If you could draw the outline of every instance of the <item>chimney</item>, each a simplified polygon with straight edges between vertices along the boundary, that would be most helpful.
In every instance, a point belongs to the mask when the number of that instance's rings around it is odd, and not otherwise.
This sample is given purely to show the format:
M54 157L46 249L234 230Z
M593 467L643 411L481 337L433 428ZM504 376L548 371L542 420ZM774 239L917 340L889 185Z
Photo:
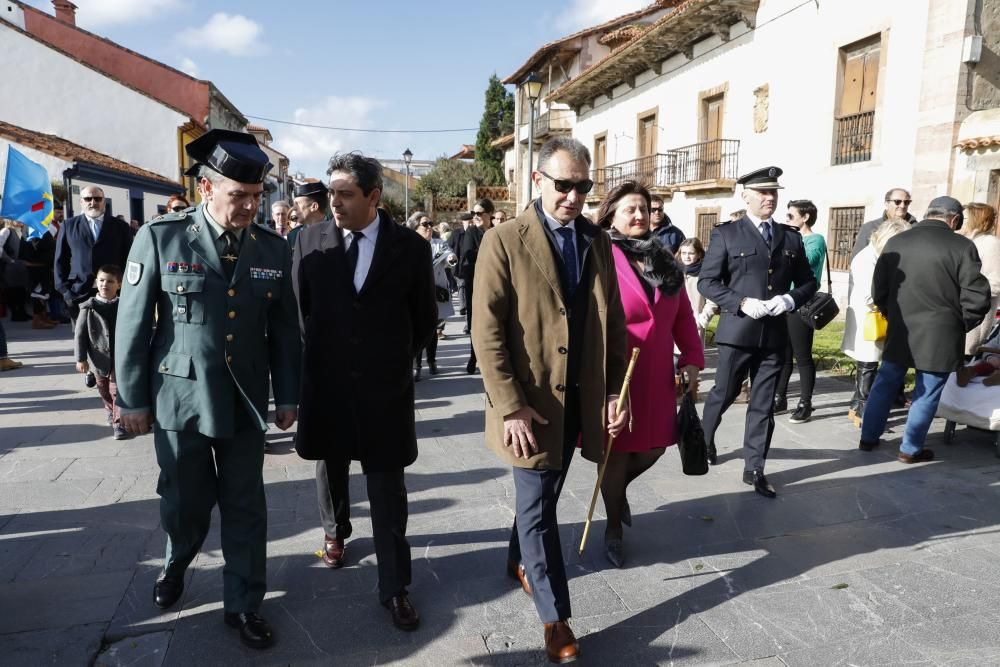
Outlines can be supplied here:
M68 0L52 0L56 19L65 23L75 26L76 22L75 18L76 14L77 6Z

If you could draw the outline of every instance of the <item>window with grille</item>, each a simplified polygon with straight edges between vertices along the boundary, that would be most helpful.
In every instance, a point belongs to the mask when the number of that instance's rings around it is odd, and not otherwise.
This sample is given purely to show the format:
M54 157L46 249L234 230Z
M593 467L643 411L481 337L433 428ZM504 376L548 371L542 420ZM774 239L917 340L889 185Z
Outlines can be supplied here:
M703 246L707 249L713 227L719 222L719 211L712 211L710 212L699 212L697 215L697 223L696 236L702 242Z
M859 230L864 221L865 207L842 207L830 209L828 243L831 266L834 270L849 271L852 250Z
M833 151L833 164L838 165L871 160L881 43L881 36L877 35L840 49L840 68L839 97L835 119L835 141Z

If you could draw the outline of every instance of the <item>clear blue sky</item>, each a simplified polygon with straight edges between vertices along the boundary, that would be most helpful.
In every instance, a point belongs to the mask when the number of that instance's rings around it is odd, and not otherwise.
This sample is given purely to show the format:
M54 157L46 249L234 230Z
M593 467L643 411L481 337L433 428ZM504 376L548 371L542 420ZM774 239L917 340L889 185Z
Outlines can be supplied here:
M650 0L483 0L417 2L400 0L291 0L283 3L260 0L76 0L78 25L146 55L213 82L246 115L324 125L386 129L477 128L482 114L485 87L492 72L505 79L543 44L580 29L649 4ZM276 147L291 157L291 170L322 177L327 159L335 150L356 149L378 157L396 158L408 147L422 160L456 152L462 143L474 143L476 131L435 134L367 134L296 128L250 118L272 130ZM51 0L26 0L30 4L51 13Z

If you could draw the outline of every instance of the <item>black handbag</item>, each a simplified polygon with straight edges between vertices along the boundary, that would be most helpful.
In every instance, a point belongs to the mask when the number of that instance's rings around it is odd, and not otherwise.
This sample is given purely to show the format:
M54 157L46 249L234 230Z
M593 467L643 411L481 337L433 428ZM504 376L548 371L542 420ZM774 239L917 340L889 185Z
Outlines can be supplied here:
M828 292L817 291L808 301L797 309L798 314L809 327L815 330L820 330L828 324L839 314L840 310L832 294L832 283L828 253L826 259L826 269L828 281Z
M697 412L694 399L689 391L684 391L677 417L679 438L678 443L682 465L683 474L693 476L704 475L708 473L707 448L702 424Z

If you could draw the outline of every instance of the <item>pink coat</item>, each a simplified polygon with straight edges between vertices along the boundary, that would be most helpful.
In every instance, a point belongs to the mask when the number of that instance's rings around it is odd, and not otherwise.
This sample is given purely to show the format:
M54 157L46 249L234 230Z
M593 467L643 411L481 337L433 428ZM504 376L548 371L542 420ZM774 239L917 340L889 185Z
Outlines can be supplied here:
M614 451L642 451L676 444L678 437L676 426L677 405L674 380L674 345L681 351L679 366L694 365L704 370L704 350L687 294L683 288L674 296L668 297L656 288L652 308L639 278L630 266L629 261L617 247L612 247L626 320L629 357L633 347L640 347L640 354L631 380L629 395L632 414L632 430L625 429L614 441ZM608 387L608 392L618 392L620 387Z

